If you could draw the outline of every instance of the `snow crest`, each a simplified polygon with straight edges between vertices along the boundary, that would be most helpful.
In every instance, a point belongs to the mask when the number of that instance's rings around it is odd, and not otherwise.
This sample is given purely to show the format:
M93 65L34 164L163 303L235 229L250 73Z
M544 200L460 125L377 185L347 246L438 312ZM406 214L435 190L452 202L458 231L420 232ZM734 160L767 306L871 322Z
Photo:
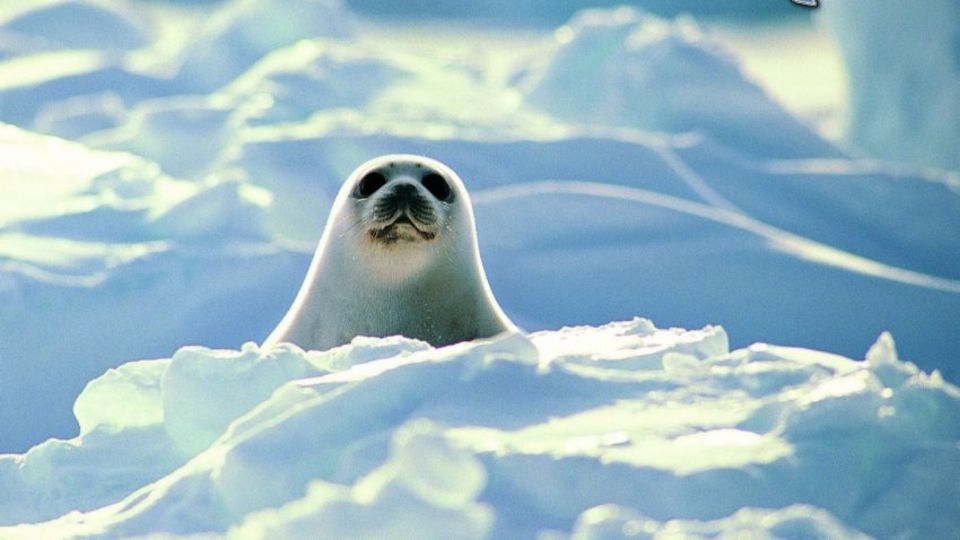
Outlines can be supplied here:
M836 157L840 155L836 149L790 116L757 85L745 77L735 58L723 52L722 45L703 36L691 19L668 22L637 9L625 7L614 10L585 10L554 32L557 48L547 68L530 82L529 101L558 117L588 124L636 127L645 130L675 133L698 130L745 153L770 157ZM699 83L705 76L712 82L708 87Z
M76 440L51 440L25 454L0 457L0 483L5 491L0 510L3 538L209 533L239 538L358 537L486 538L571 533L573 538L602 538L614 530L715 535L767 531L778 537L931 537L958 533L960 396L958 388L897 358L892 338L883 334L862 362L810 350L758 344L730 352L721 327L692 331L657 329L649 320L514 335L436 349L406 338L362 339L326 352L305 352L291 345L267 351L248 343L240 351L184 348L171 359L131 362L89 383L74 407L83 432Z

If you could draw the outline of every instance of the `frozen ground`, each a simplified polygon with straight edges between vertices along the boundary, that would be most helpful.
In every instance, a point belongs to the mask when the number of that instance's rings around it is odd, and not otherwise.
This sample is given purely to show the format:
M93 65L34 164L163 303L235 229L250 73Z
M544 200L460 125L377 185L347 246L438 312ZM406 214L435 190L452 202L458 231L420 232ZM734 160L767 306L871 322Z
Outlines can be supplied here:
M201 10L167 4L75 1L2 9L0 40L0 453L0 490L0 537L215 533L270 538L323 528L333 536L367 522L370 534L462 530L464 537L554 534L596 539L616 531L680 530L703 535L764 530L775 536L949 536L959 530L957 389L941 380L960 381L960 177L852 157L770 96L733 52L686 20L667 21L632 10L582 12L552 33L452 28L438 35L361 20L333 0L236 2ZM263 340L295 295L338 185L360 161L386 152L423 153L457 169L474 197L482 256L494 291L511 317L531 334L437 351L405 340L368 341L334 352L264 354L244 342ZM867 363L853 361L886 330L896 338L903 364L883 337ZM657 331L636 315L670 326L709 329Z

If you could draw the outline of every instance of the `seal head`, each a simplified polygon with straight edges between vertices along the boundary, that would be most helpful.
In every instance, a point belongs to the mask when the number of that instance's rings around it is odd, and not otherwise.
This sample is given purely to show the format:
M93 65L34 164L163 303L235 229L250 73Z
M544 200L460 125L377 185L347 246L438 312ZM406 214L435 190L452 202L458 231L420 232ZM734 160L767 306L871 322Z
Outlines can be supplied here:
M434 159L411 155L389 155L373 159L358 167L346 180L335 201L306 278L290 310L263 346L289 341L307 349L324 349L343 344L360 335L380 337L399 334L426 341L436 346L489 336L516 329L500 308L489 287L479 256L472 206L461 178L450 168Z

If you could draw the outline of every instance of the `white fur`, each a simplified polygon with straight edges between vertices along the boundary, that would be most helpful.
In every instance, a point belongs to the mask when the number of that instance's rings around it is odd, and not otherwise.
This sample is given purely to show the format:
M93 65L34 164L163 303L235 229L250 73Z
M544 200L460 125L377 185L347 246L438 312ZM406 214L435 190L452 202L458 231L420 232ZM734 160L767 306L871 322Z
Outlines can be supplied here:
M491 336L515 329L498 304L490 289L479 257L473 212L467 191L457 174L444 164L426 157L409 155L387 155L368 161L356 169L345 182L335 201L310 267L296 299L286 315L263 344L268 347L284 342L291 342L305 349L321 350L347 343L357 335L384 337L397 334L423 340L437 346ZM379 169L391 163L397 164L399 173L387 181L419 182L411 167L419 162L425 171L433 170L445 177L454 195L451 202L443 203L431 198L438 220L435 228L437 235L432 241L385 243L373 241L369 234L370 199L358 200L351 196L358 181L371 170Z

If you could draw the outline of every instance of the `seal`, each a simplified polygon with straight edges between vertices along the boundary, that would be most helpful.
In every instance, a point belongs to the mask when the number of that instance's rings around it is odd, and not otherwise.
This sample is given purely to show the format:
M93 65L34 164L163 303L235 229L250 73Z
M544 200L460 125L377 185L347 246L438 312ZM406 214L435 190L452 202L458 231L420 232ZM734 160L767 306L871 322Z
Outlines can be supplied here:
M436 160L417 155L397 154L377 157L359 166L346 180L336 198L306 277L290 309L263 344L267 348L285 341L309 350L322 350L348 343L356 336L383 337L401 335L441 346L517 330L494 298L480 260L472 205L464 184L452 169Z

